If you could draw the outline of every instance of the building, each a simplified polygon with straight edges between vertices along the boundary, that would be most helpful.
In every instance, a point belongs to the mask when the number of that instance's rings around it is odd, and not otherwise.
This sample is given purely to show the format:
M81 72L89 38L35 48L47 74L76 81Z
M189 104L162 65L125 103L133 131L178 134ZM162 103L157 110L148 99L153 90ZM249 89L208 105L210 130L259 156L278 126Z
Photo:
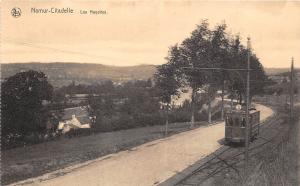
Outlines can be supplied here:
M70 131L72 129L86 128L90 128L92 123L95 118L96 117L90 117L89 114L88 110L88 106L84 106L80 107L77 107L64 109L63 117L62 118L60 122L59 120L58 130L62 132L62 133L66 133Z

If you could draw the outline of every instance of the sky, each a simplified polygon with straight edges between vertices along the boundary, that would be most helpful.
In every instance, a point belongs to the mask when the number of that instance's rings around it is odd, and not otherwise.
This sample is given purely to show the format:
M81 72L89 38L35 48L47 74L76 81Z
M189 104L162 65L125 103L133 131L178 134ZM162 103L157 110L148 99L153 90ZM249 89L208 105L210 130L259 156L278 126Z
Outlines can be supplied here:
M300 1L289 2L283 1L267 1L263 2L253 1L212 1L186 0L182 1L176 0L150 0L132 1L124 0L80 1L71 0L57 1L47 1L25 0L21 1L5 0L1 2L1 63L26 62L67 62L96 63L108 65L125 66L144 64L163 64L167 55L169 47L177 43L179 44L186 38L190 36L190 34L203 19L208 19L211 28L224 21L228 25L227 32L233 34L240 34L245 45L246 39L250 35L252 48L260 60L264 67L289 67L293 56L296 67L300 67ZM74 14L56 14L49 13L41 14L33 13L32 9L68 8L74 9ZM22 12L20 17L16 18L11 15L11 10L15 7L20 8ZM106 11L106 14L89 14L90 10L97 10ZM88 14L81 14L85 9Z

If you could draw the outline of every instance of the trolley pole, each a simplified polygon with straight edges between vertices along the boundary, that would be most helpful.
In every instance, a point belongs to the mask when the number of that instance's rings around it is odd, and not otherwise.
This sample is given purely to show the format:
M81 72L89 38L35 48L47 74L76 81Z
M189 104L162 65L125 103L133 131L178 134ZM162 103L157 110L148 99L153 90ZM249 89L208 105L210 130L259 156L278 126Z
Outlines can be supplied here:
M249 160L249 127L250 129L249 122L249 110L250 104L249 106L250 98L250 51L251 53L250 44L250 37L248 37L247 40L248 40L247 43L248 52L247 61L247 77L246 94L246 120L245 137L245 169L247 172Z
M290 122L292 122L293 116L294 99L294 60L292 56L291 68L290 79Z

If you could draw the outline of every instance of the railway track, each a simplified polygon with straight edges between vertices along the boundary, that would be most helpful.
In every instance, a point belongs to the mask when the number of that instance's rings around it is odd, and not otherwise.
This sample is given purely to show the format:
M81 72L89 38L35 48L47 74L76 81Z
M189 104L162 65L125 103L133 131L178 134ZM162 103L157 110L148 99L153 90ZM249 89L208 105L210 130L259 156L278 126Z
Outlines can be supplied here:
M217 152L212 154L211 158L202 164L189 174L185 176L181 179L174 185L181 186L192 186L201 185L211 178L220 173L228 169L235 172L237 177L241 177L241 173L239 171L238 165L242 164L244 160L244 148L241 146L224 146ZM276 138L277 140L282 132L280 128L280 124L284 122L280 114L276 113L275 116L267 120L261 125L261 129L260 134L256 140L252 143L251 143L249 151L249 156L252 157L256 155L260 149L268 144L273 143Z

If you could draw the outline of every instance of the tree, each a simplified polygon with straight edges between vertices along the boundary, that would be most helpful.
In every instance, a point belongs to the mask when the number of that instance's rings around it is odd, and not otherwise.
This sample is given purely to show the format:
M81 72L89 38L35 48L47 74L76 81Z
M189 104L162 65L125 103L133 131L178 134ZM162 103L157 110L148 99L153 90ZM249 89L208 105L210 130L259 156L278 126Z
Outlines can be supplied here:
M250 101L253 96L258 94L262 94L264 91L264 86L269 82L268 78L265 73L264 69L258 58L256 57L255 53L251 52L250 61L250 69L253 69L250 72ZM231 68L238 68L247 69L247 59L248 51L245 47L241 45L240 38L237 34L235 39L231 42L230 51L229 50L230 56L230 62ZM237 93L240 105L245 97L246 91L246 75L245 71L230 71L227 75L227 79L229 83L229 89Z
M191 123L192 128L194 124L195 104L195 97L198 90L203 89L203 85L210 84L210 87L216 87L210 90L215 90L223 84L224 77L224 73L219 71L203 70L197 70L197 68L208 67L217 68L226 67L226 65L229 61L228 51L229 43L225 30L227 26L225 23L216 26L213 30L209 29L209 25L207 20L203 20L200 25L197 25L197 28L192 32L190 37L184 40L180 46L181 56L183 62L177 62L183 66L191 68L183 72L185 77L188 84L192 89L192 100L191 104L192 108Z
M188 84L192 89L191 104L192 109L191 120L191 127L195 126L194 125L195 111L195 99L197 91L206 83L209 75L206 71L195 71L193 67L203 67L211 62L210 56L211 52L211 45L210 41L211 37L211 32L208 27L209 25L207 20L203 20L200 25L197 25L197 28L192 32L190 37L184 40L181 45L181 50L180 48L183 63L177 62L183 66L192 68L190 70L186 70L183 77L185 77Z
M214 86L207 84L207 85L203 87L205 91L206 96L205 100L206 98L206 103L208 106L208 123L211 123L212 122L211 118L212 120L212 111L211 104L214 99L215 99L216 95L217 88Z
M167 133L169 120L168 119L169 112L171 100L172 100L172 96L178 95L179 93L179 89L181 85L179 75L180 77L180 69L178 65L178 63L180 60L180 54L177 44L169 49L169 54L167 58L166 57L167 63L157 67L157 72L154 76L155 80L155 84L158 90L158 94L161 101L161 102L165 104L166 118L166 135Z
M212 32L212 38L211 42L212 48L212 54L211 56L213 67L230 68L231 62L229 50L230 43L228 38L228 34L225 32L227 27L228 26L224 23L217 25L213 31ZM221 97L222 101L221 110L221 120L223 120L224 116L224 99L225 87L226 77L228 76L228 72L224 70L223 71L215 72L211 79L214 83L210 84L210 89L217 91L217 89L221 87L222 92ZM212 101L216 92L212 92L210 100ZM209 103L210 107L211 103Z
M2 131L2 136L5 137L9 135L12 136L18 135L22 137L31 134L37 134L46 131L46 124L49 114L47 110L43 107L42 102L44 100L50 101L52 99L52 95L53 89L52 85L48 83L46 75L42 72L30 70L31 71L21 72L14 75L5 80L1 85L2 113L2 119L1 123Z

